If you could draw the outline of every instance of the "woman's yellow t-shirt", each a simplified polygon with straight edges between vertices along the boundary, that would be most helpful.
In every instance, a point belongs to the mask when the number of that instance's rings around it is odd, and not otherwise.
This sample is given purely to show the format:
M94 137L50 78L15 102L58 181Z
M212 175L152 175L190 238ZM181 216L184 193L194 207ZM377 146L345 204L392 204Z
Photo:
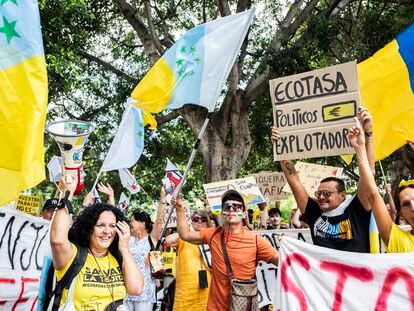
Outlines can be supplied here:
M125 299L126 293L122 272L116 259L110 253L106 256L95 259L92 254L88 252L85 264L75 279L75 285L73 294L75 310L103 310L113 301L121 300ZM73 261L77 252L76 245L70 244L74 250L74 255L66 266L60 270L55 270L56 277L59 281L64 275ZM65 289L62 294L61 306L65 303L69 291Z
M394 225L393 223L392 228L390 235L388 246L386 249L388 253L397 253L410 252L414 252L414 235L409 231L405 231L395 224Z

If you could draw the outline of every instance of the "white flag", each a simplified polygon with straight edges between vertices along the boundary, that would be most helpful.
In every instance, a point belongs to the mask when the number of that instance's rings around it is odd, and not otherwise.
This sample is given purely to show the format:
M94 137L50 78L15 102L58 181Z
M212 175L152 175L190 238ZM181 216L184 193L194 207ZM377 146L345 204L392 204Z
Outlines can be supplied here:
M62 173L62 167L63 161L62 157L54 156L53 156L47 165L48 170L49 172L50 182L58 182Z
M125 108L122 119L103 164L101 168L101 172L114 170L122 168L128 168L134 165L138 160L143 152L144 144L144 127L142 117L142 111L130 104L130 98L125 105Z
M117 206L118 208L119 209L124 213L129 206L130 204L128 197L122 192Z
M118 170L123 187L127 189L131 194L135 194L139 192L141 189L140 185L137 182L135 178L129 170L125 168L123 168Z
M180 182L182 179L182 175L179 171L177 167L167 158L166 174L164 178L163 177L162 182L165 188L167 194L166 196L166 200L168 204L171 204L172 194L173 196L174 191L178 186Z

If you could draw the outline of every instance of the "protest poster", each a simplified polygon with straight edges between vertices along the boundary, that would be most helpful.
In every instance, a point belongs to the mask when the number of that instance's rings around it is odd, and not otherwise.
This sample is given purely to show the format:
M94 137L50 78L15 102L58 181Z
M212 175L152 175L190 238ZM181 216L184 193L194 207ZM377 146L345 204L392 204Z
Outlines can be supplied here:
M414 259L411 253L368 254L340 251L312 245L290 238L284 238L281 243L279 265L280 272L277 277L277 281L275 301L275 310L368 310L412 310L414 305Z
M49 242L48 236L49 226L49 221L26 214L10 207L1 207L0 210L0 283L0 308L6 310L34 310L38 297L40 277L44 258Z
M221 210L221 198L222 194L229 190L235 190L239 192L243 197L245 205L251 205L265 202L265 199L257 185L254 177L250 176L249 177L231 180L215 182L214 183L204 184L203 186L208 202L213 213L216 211Z
M176 228L177 226L177 219L175 207L173 210L170 218L167 225L167 228ZM190 207L186 204L184 204L184 207L186 220L189 226L191 223L191 214ZM168 214L168 209L166 209L166 211L164 215L163 223L164 225L167 220Z
M313 197L316 190L317 190L321 180L327 177L339 177L342 175L343 169L338 167L335 167L304 162L298 161L295 165L295 169L298 173L301 182L307 192L309 196ZM282 190L289 193L292 193L292 191L287 183Z
M270 81L270 88L273 110L274 126L279 130L281 138L274 144L274 161L329 156L355 153L349 143L347 138L348 130L353 124L360 102L360 96L358 84L356 61L346 63L294 75L278 78Z
M24 213L26 213L35 216L39 215L41 201L39 196L21 195L20 195L17 201L16 209Z
M272 201L281 200L287 198L288 194L281 190L286 183L285 176L283 172L259 172L259 173L249 175L255 177L256 183L264 197Z
M276 279L278 268L277 266L260 261L256 269L256 276L258 283L259 297L258 295L259 308L269 304L273 304L275 295ZM308 243L312 243L311 235L309 229L277 229L273 230L254 231L255 233L261 236L268 241L274 248L279 249L280 247L280 235L283 234L292 238L300 240ZM200 252L207 267L211 270L211 254L209 246L205 244L199 246Z

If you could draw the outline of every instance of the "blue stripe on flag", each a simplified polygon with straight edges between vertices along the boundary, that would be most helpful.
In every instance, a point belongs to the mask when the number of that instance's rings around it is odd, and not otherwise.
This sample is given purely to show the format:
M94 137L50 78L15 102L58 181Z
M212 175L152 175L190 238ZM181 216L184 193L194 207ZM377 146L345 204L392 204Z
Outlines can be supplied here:
M7 37L4 32L0 32L0 70L11 67L27 59L44 54L42 37L41 34L40 17L37 2L36 0L30 0L28 1L17 1L17 5L10 1L5 2L0 5L0 28L7 26L14 29L16 35L11 37L9 42L7 41Z
M204 25L200 25L190 30L165 53L163 57L167 62L174 73L177 82L168 108L174 109L188 103L199 104L201 91L200 87L202 78L205 53L204 52Z
M399 52L407 67L409 73L410 79L410 83L412 92L414 93L414 22L411 26L397 36L396 40L397 40L399 48Z

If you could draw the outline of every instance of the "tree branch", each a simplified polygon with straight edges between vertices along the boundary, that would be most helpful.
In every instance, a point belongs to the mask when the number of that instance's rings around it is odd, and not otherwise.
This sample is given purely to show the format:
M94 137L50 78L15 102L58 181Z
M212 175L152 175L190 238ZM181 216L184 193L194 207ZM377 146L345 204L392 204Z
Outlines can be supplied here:
M149 32L153 42L160 55L164 54L164 50L157 36L156 35L155 29L153 24L152 15L150 4L150 2L151 1L148 0L144 1L148 24L149 28Z
M123 79L133 84L135 84L139 81L126 73L116 68L112 65L107 62L106 62L99 58L84 51L79 51L78 54L84 58L89 60L95 62L118 76Z
M218 0L218 5L219 11L222 17L226 16L231 15L231 11L227 0Z
M251 0L239 0L237 4L237 8L236 11L237 13L245 11L246 9L250 9L251 7Z
M151 62L153 64L161 57L153 41L150 33L148 29L144 23L143 23L142 19L137 10L124 0L117 0L118 7L120 8L121 12L125 17L129 23L137 33L141 41L144 46L144 50Z
M161 115L156 117L157 125L159 126L163 125L163 124L175 119L180 116L177 110L172 110L171 112L166 115Z

